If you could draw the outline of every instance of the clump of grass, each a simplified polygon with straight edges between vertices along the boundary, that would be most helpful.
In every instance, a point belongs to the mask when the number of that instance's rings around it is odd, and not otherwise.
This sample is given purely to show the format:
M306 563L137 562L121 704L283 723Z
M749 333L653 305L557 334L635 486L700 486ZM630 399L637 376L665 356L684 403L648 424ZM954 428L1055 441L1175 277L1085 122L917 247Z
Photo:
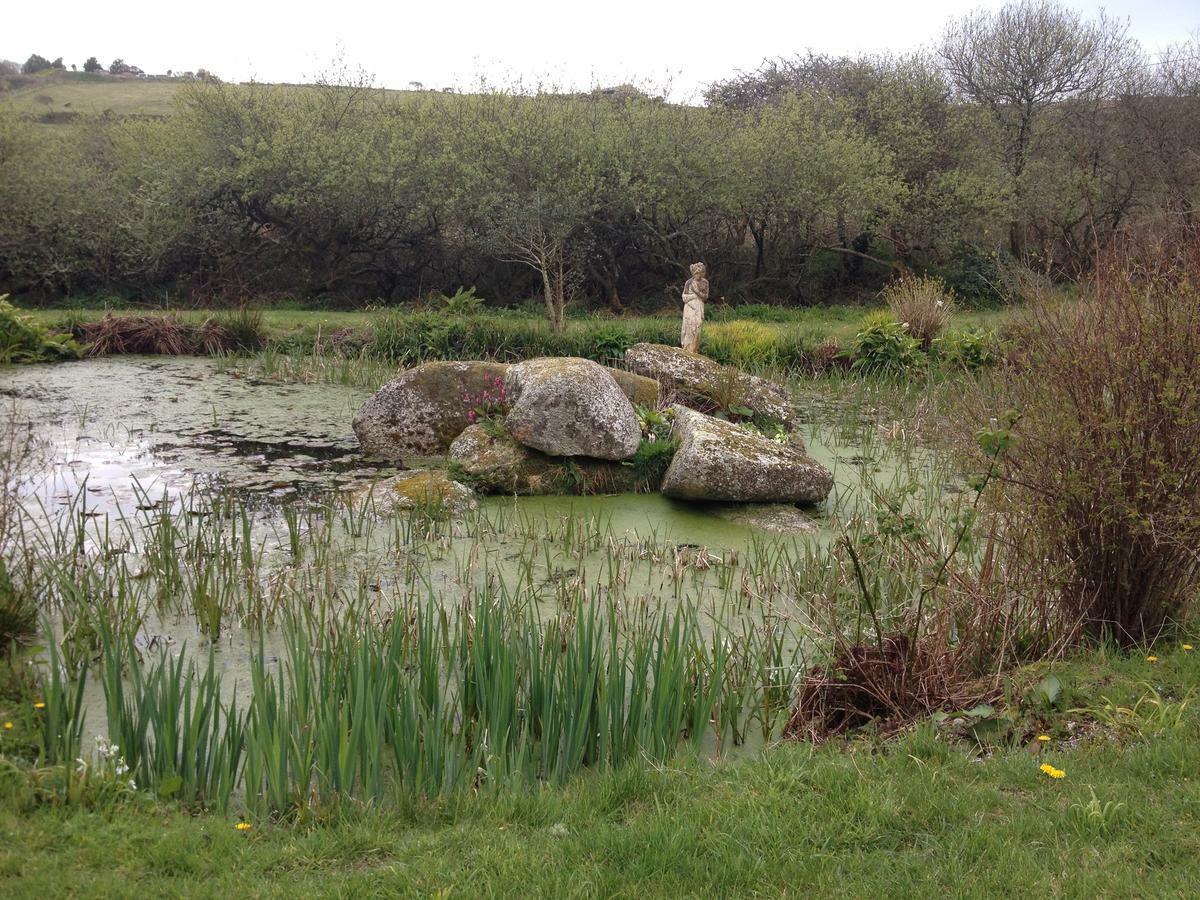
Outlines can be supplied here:
M882 297L896 320L906 325L909 334L918 341L924 350L928 350L934 341L948 326L954 306L954 298L939 278L929 276L903 275L886 285Z
M731 364L741 368L759 369L775 365L779 360L781 344L779 330L749 319L714 323L704 329L702 339L704 352L721 363Z
M86 346L86 355L95 356L118 354L145 354L184 355L194 351L194 329L186 323L173 316L116 315L109 313L99 320L79 322L77 336Z
M234 311L220 315L204 324L210 328L210 336L200 335L205 351L210 354L230 350L249 352L260 350L267 342L262 309L242 306Z
M658 489L666 472L678 449L679 441L671 439L643 439L633 457L627 463L633 470L643 491L654 491Z
M38 611L31 595L27 592L19 589L13 582L9 574L6 562L0 557L0 654L4 654L13 643L24 641L36 632L38 621Z

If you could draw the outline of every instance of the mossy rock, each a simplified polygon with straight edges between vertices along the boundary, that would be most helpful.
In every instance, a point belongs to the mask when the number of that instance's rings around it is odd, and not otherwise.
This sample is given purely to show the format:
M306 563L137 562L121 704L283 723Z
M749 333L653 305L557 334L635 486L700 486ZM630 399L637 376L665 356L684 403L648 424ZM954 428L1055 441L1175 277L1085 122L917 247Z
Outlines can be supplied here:
M375 511L384 514L399 510L425 510L435 514L447 513L451 515L459 515L478 506L478 500L475 493L470 487L454 480L444 469L421 469L407 471L378 483L367 489L370 494Z
M552 457L522 445L502 430L497 423L471 425L452 443L449 453L451 475L465 481L481 493L533 495L630 493L646 490L634 469L621 463L580 457L570 458Z
M434 361L406 370L382 387L361 406L353 421L353 427L365 455L399 463L407 458L439 456L445 453L453 441L470 423L471 406L464 398L502 386L507 364L479 361Z
M745 373L734 367L722 365L705 356L667 345L640 343L629 348L625 355L625 364L631 371L659 382L663 391L680 403L705 411L744 408L753 418L775 422L791 430L797 425L798 415L784 388L775 382Z
M734 424L677 404L671 408L674 415L672 437L680 444L663 479L662 493L675 499L748 503L795 503L814 504L823 501L833 486L832 474L826 467L809 457L791 441L781 443Z

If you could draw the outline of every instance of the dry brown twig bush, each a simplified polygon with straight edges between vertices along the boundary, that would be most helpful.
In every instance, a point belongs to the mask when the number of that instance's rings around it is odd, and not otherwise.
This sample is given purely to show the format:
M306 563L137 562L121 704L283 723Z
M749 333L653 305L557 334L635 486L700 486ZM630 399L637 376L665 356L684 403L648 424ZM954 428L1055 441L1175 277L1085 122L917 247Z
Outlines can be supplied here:
M885 287L882 296L896 320L906 325L910 334L928 351L932 343L948 326L954 306L953 295L939 278L906 274L900 276Z

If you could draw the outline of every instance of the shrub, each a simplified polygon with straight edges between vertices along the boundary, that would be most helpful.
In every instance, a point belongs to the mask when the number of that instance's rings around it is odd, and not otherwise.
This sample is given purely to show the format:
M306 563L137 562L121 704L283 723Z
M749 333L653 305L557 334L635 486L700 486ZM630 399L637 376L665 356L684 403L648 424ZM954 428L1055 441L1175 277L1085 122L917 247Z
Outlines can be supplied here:
M585 337L586 348L581 355L599 362L609 362L613 360L622 358L625 352L633 342L628 329L624 325L613 323L606 323L590 330Z
M884 289L882 296L896 320L906 325L910 334L918 341L923 349L928 350L933 342L948 324L953 307L953 298L941 280L933 277L905 275L892 282Z
M1010 408L1020 416L1013 430L1015 444L1005 456L1002 514L1019 557L1007 567L1033 572L1067 618L1065 625L1128 645L1153 639L1164 628L1180 620L1200 588L1200 381L1200 247L1187 260L1136 265L1126 259L1104 267L1078 302L1040 302L1029 307L1019 334L1027 355L1026 368L1008 371L984 413L998 416Z
M475 286L468 288L459 287L453 295L442 295L442 303L447 314L457 316L468 316L475 315L483 311L486 301L481 297L477 296Z
M0 364L44 362L77 358L80 354L79 348L71 339L52 336L29 316L20 314L19 310L6 301L8 294L0 295Z
M891 313L881 311L865 316L848 352L852 360L851 369L856 372L887 377L902 376L913 369L924 365L926 358L918 341L911 336L906 326L895 320Z
M975 370L993 364L999 360L998 340L994 330L977 327L947 334L933 341L932 350L937 359L944 364L969 370Z
M995 254L985 254L971 247L961 247L954 255L950 264L940 271L946 288L966 305L978 308L995 308L1003 305L1007 298L1003 290L1003 276Z

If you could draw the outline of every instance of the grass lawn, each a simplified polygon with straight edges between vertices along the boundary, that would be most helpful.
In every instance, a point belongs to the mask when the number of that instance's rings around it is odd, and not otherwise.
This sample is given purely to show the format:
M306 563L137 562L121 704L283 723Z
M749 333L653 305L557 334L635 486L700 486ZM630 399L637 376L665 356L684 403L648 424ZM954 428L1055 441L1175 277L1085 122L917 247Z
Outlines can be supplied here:
M842 896L1195 896L1200 890L1200 716L1192 704L1200 659L1181 649L1162 649L1159 662L1097 654L1057 669L1072 703L1119 721L1074 732L1067 723L1088 721L1089 713L1065 709L1027 720L1053 740L983 753L924 726L894 742L780 747L756 759L718 764L688 758L658 770L637 767L580 777L561 790L476 798L399 813L354 812L303 825L258 824L238 832L232 820L186 814L146 799L81 807L22 807L15 791L0 801L0 880L7 896L595 896L837 895ZM1067 773L1056 781L1038 770L1045 760Z

